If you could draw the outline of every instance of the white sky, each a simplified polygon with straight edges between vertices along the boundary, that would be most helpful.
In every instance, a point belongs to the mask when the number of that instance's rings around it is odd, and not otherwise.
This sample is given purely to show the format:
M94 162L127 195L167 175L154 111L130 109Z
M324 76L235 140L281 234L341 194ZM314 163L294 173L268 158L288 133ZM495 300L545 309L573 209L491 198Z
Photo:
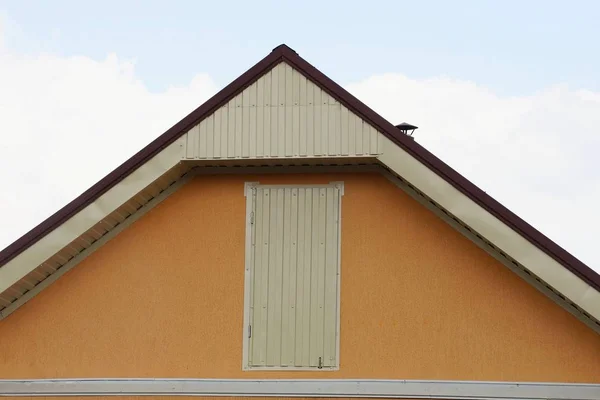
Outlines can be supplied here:
M419 142L505 205L596 270L600 272L600 256L594 247L599 236L600 216L595 205L600 204L600 92L580 88L572 89L566 84L551 84L530 94L507 97L474 82L443 76L412 79L399 70L384 74L377 74L350 82L340 82L356 96L394 123L405 121L419 126L416 136ZM0 18L0 183L0 249L5 247L78 195L215 93L222 85L200 70L190 82L152 92L136 71L137 65L114 54L97 58L81 55L24 51L3 45L8 25ZM254 55L254 63L268 53L271 46ZM238 75L252 65L239 64ZM302 56L304 49L291 44ZM333 61L339 56L332 50L330 56ZM325 71L335 80L335 74Z

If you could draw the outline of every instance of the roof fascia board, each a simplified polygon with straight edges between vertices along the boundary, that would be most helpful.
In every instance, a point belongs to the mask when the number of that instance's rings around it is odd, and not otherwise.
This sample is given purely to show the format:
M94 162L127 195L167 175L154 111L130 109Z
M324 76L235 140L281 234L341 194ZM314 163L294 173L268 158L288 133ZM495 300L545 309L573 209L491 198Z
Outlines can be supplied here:
M460 233L506 267L515 273L529 284L535 288L596 332L600 335L600 325L596 320L591 318L583 313L580 308L574 306L575 303L564 297L557 294L557 289L552 289L544 282L540 282L535 275L526 272L526 268L521 264L516 265L512 262L512 258L507 257L501 253L495 244L491 246L489 241L477 235L478 233L465 226L464 221L460 221L455 220L453 215L446 209L441 207L439 203L435 202L422 191L409 186L409 184L389 169L385 169L382 173L386 178L399 188L451 226Z
M21 252L0 268L0 293L4 291L40 265L112 212L180 162L181 154L181 148L177 143L173 143L123 179L101 195L95 198L82 209L60 224L40 239L32 243L26 250Z
M72 269L105 244L134 223L192 179L195 175L193 168L185 174L177 181L163 191L157 196L144 205L133 214L115 227L87 248L82 251L55 272L42 281L8 306L0 311L0 320L5 318L57 280L66 273Z
M76 379L0 380L0 396L141 396L202 396L209 397L220 396L243 397L301 397L392 398L465 399L544 400L548 399L563 400L597 400L600 396L600 384L512 382L408 380L310 379L287 380L281 379L175 379L156 378L142 379L129 379Z
M566 268L536 246L532 246L525 238L445 180L400 147L391 142L388 138L383 138L384 152L379 158L382 163L398 175L405 179L470 227L520 263L533 273L564 295L595 318L600 320L600 293L579 277Z

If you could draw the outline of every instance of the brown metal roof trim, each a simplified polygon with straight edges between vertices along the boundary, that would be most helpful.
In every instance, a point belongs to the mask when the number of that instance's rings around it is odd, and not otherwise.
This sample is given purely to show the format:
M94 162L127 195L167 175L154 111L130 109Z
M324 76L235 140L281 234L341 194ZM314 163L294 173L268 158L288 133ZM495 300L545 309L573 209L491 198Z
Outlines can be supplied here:
M387 137L464 194L593 287L600 292L600 275L499 203L419 144L400 133L398 129L306 61L286 45L281 45L234 81L108 175L70 203L0 252L0 266L5 264L20 253L88 205L195 125L259 78L277 63L284 61L288 63L347 107L373 125Z

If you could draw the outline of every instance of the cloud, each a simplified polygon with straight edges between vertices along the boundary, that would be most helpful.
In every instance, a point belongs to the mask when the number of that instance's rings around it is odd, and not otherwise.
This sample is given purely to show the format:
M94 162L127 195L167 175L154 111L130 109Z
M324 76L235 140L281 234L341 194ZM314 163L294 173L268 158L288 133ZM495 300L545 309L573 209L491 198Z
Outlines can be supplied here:
M600 202L600 163L596 154L600 149L600 94L558 85L528 96L502 97L474 83L445 77L417 80L398 74L384 74L346 85L349 90L392 122L407 122L418 125L415 139L519 215L600 272L600 257L595 250L600 220L596 207ZM84 57L64 57L50 54L24 55L1 47L2 35L0 30L0 178L3 189L0 198L0 249L6 246L82 192L215 93L218 88L208 75L197 75L187 86L170 88L164 92L151 93L136 75L135 64L113 54L100 61Z
M518 97L502 97L474 83L443 77L421 80L411 79L400 74L383 74L345 87L393 123L405 121L420 127L415 133L416 140L497 200L596 270L600 272L600 258L596 250L596 241L600 234L600 213L596 210L600 200L600 107L600 94L585 90L574 90L565 85L556 85L534 94Z

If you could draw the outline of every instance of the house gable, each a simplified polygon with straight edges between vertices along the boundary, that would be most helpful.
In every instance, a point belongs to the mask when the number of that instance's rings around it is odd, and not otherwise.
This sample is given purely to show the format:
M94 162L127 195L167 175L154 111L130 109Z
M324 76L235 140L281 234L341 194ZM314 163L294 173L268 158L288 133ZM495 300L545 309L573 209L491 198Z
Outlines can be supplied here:
M344 90L285 46L280 46L234 82L73 202L0 253L0 318L6 317L66 271L72 268L117 234L120 229L166 197L165 193L193 171L210 166L231 166L329 164L373 164L385 168L397 179L481 241L508 266L528 275L531 283L546 292L564 307L596 330L600 329L600 276L507 210ZM263 103L259 103L259 92L262 85ZM302 82L306 82L306 93L302 94ZM259 123L262 114L262 136Z
M272 174L197 176L82 262L0 324L0 336L6 344L1 355L0 374L3 378L80 378L84 377L309 378L417 379L504 381L600 382L600 337L390 182L379 173L324 173L316 174ZM345 182L341 219L341 337L340 371L242 371L244 251L246 203L244 183L303 185L325 184L334 181Z

